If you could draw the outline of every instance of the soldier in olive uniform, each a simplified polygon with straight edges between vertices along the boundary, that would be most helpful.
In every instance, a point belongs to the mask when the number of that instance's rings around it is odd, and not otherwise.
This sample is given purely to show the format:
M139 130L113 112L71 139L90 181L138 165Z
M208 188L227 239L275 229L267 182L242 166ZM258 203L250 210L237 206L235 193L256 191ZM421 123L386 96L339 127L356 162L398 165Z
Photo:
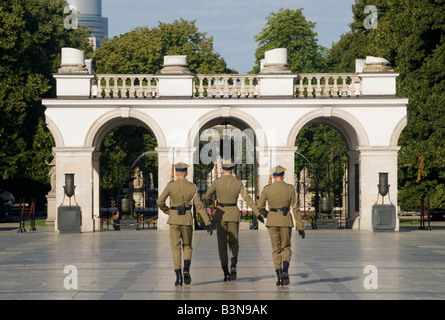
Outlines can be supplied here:
M305 235L304 227L299 210L296 206L296 196L294 186L283 181L285 168L278 166L274 169L273 175L274 179L273 183L265 186L260 197L256 203L261 213L267 218L266 225L268 229L271 240L272 248L272 255L278 279L277 285L289 285L289 276L288 272L291 255L291 235L294 224L290 210L292 209L296 223L296 228L299 232L300 236L304 239ZM267 200L269 211L265 209Z
M216 225L219 255L224 275L224 282L234 280L237 278L236 267L238 258L239 244L239 231L240 213L237 205L238 195L242 196L259 220L264 223L264 220L251 197L246 191L241 181L232 175L235 164L231 163L222 163L222 169L223 175L219 178L215 180L205 194L205 201L207 205L212 205L212 195L216 192L216 210L214 218ZM231 259L231 269L230 274L228 268L228 260L227 245L228 243Z
M183 163L179 163L175 165L175 171L176 181L171 181L157 200L158 207L164 212L169 215L167 222L170 226L169 228L170 236L170 241L176 277L175 286L181 286L183 281L181 269L181 246L182 244L184 259L184 284L191 284L190 270L192 251L193 220L192 203L203 219L211 236L213 232L210 226L210 220L198 195L196 185L190 182L186 178L188 165ZM166 200L170 195L170 208L166 204Z

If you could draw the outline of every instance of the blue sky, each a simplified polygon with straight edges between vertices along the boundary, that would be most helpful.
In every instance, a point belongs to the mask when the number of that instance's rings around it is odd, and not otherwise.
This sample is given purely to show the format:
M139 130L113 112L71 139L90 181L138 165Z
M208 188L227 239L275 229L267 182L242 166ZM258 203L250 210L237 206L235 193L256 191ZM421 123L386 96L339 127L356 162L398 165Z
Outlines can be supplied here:
M355 1L349 0L203 0L102 0L102 15L108 18L109 24L109 37L125 33L139 26L156 27L159 21L168 23L181 18L188 20L195 20L200 32L204 32L214 37L214 48L225 60L229 68L235 69L240 73L245 73L251 70L255 61L254 54L257 44L254 40L254 36L260 33L265 26L266 18L272 12L278 12L280 8L291 9L303 8L303 13L306 19L316 23L315 30L318 34L319 44L329 48L343 34L349 31L349 25L352 21L352 11L351 7Z

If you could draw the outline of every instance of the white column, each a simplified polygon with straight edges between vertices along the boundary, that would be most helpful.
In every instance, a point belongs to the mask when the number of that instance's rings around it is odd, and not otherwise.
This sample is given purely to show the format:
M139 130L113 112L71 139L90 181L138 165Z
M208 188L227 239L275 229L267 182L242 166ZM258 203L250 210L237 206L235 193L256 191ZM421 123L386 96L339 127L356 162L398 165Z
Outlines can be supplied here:
M193 154L196 148L181 148L175 149L167 147L168 148L157 148L155 149L158 154L158 196L160 196L163 191L174 175L174 170L172 166L176 163L181 162L187 163L189 166L187 179L191 182L193 182ZM168 230L168 223L167 225L168 215L158 208L157 230ZM169 197L166 202L169 203Z
M71 205L79 205L81 209L81 232L90 232L94 231L93 207L93 156L94 148L73 147L69 148L53 148L56 159L56 203L57 207L64 205L69 205L69 198L64 195L65 173L74 173L75 194L71 199ZM57 220L54 228L57 232Z
M169 154L170 148L155 148L158 155L158 198L164 190L168 183L170 182L172 173L172 164L169 158ZM161 209L158 209L157 230L168 230L168 227L167 223L168 215L164 213ZM169 201L169 199L166 200Z
M360 211L359 230L373 230L372 225L372 206L376 203L378 195L379 172L387 172L390 187L389 190L389 198L386 196L384 200L386 205L390 203L389 199L390 199L393 205L397 208L397 192L398 188L397 181L397 155L400 147L359 147L360 155ZM398 231L398 220L397 218L396 231ZM379 203L381 203L381 196L379 199Z
M358 229L359 223L354 224L359 216L360 212L360 174L360 161L359 157L360 155L358 151L348 151L348 181L347 190L348 194L347 213L347 219L346 224L348 228Z
M275 162L272 163L272 167L275 167L276 165L280 165L285 168L286 168L284 181L290 184L295 185L295 180L294 176L295 172L294 168L295 164L295 152L297 151L297 147L276 147L275 150L276 155Z
M100 158L103 152L93 152L92 159L92 172L93 178L92 176L93 184L93 220L94 224L93 226L94 230L100 230L100 222L101 224L100 215L100 162Z
M280 165L286 169L284 182L294 185L295 184L294 177L294 172L295 152L297 149L297 147L273 147L267 148L261 147L257 147L257 161L259 165L258 171L259 177L259 186L260 194L265 186L268 184L274 167ZM264 230L266 229L265 225L259 223L259 230Z

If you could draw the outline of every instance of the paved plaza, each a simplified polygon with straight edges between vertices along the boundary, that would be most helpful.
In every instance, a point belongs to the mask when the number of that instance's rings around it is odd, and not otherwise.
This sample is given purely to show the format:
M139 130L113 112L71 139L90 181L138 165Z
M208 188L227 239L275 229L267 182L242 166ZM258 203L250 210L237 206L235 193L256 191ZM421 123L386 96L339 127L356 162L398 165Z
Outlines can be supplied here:
M290 272L290 286L277 287L271 255L271 245L267 231L240 230L240 249L237 280L229 283L224 283L217 252L216 233L212 237L205 231L195 231L193 241L194 250L191 270L192 284L175 288L173 265L170 251L168 231L144 230L99 231L94 233L72 234L59 234L54 232L52 227L37 227L37 231L17 233L18 225L13 223L0 225L0 299L5 300L229 300L370 300L378 299L389 300L445 299L445 223L438 222L432 225L432 230L420 230L414 225L402 226L400 232L370 232L347 230L307 230L303 241L294 230L292 241L293 249Z

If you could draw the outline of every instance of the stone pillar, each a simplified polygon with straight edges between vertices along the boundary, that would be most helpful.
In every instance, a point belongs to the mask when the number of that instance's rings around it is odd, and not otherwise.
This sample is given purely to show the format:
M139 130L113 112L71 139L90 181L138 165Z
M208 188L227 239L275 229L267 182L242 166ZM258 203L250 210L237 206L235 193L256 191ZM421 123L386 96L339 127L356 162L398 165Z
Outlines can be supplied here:
M160 75L156 75L159 82L159 97L161 98L191 99L193 95L193 84L194 78L187 66L187 56L164 56L164 65Z
M390 186L388 196L385 197L385 204L390 204L390 200L393 205L397 208L397 192L398 188L397 183L397 155L400 148L398 147L359 147L360 157L360 215L358 223L359 230L373 230L372 221L372 206L377 202L378 194L379 172L387 172ZM398 219L397 219L395 231L399 231ZM379 203L381 203L381 196L379 199Z
M93 156L94 148L76 147L68 148L53 148L56 159L56 203L57 207L69 204L69 198L64 195L65 173L74 173L75 194L71 199L71 205L78 205L81 209L81 232L90 232L94 231L93 204ZM55 226L55 231L57 231L57 220Z
M85 66L84 52L73 48L62 48L62 59L61 68L59 68L58 73L53 75L56 80L56 89L58 97L89 97L91 90L91 81L95 75L89 74Z
M358 151L348 151L348 173L347 177L348 179L347 190L348 196L348 200L346 204L347 210L347 216L346 227L349 228L358 229L359 227L358 219L356 225L355 223L360 214L360 173L360 161L359 157L360 155Z
M295 153L298 147L273 147L267 148L261 147L257 147L257 161L259 165L258 169L259 179L259 186L260 196L264 187L269 183L271 172L275 166L280 165L286 169L284 182L294 185L295 184L294 177L294 171ZM266 227L260 223L258 228L261 230L266 230Z
M100 203L100 158L103 152L93 152L92 157L92 170L93 178L92 176L93 186L93 220L94 224L93 226L94 230L100 230L101 225L100 208L101 208Z
M294 94L294 78L297 76L292 74L287 63L287 49L283 48L279 48L265 52L265 59L262 60L262 65L261 72L258 76L259 82L260 94L262 98L292 98Z
M362 96L395 96L396 92L396 80L400 73L395 73L393 68L388 65L389 63L386 59L377 57L368 56L366 59L361 61L361 63L356 62L356 66L357 71L362 80L361 86ZM362 65L358 68L357 65Z
M172 173L172 164L169 158L169 154L170 148L155 148L158 155L158 198L164 190L168 183L170 182ZM157 230L168 230L167 219L168 219L168 215L158 208ZM166 200L169 201L169 199Z
M55 191L51 191L46 195L47 203L47 216L46 223L50 223L49 224L55 223L57 215L57 205L58 207L56 200L56 193Z
M171 167L176 163L181 162L187 163L190 167L188 169L188 174L187 179L191 182L193 182L193 154L196 148L175 148L175 149L167 147L168 148L157 148L155 149L158 154L158 197L162 193L169 182L170 182L173 176L174 179L174 168ZM158 209L158 217L157 226L158 230L168 230L167 219L168 221L168 215L163 212L162 210ZM169 202L169 197L167 200L167 205ZM172 155L174 150L174 156Z
M274 167L277 165L281 165L282 167L286 168L284 182L294 185L295 181L294 174L295 176L295 152L297 151L297 147L276 147L275 150L276 155Z

